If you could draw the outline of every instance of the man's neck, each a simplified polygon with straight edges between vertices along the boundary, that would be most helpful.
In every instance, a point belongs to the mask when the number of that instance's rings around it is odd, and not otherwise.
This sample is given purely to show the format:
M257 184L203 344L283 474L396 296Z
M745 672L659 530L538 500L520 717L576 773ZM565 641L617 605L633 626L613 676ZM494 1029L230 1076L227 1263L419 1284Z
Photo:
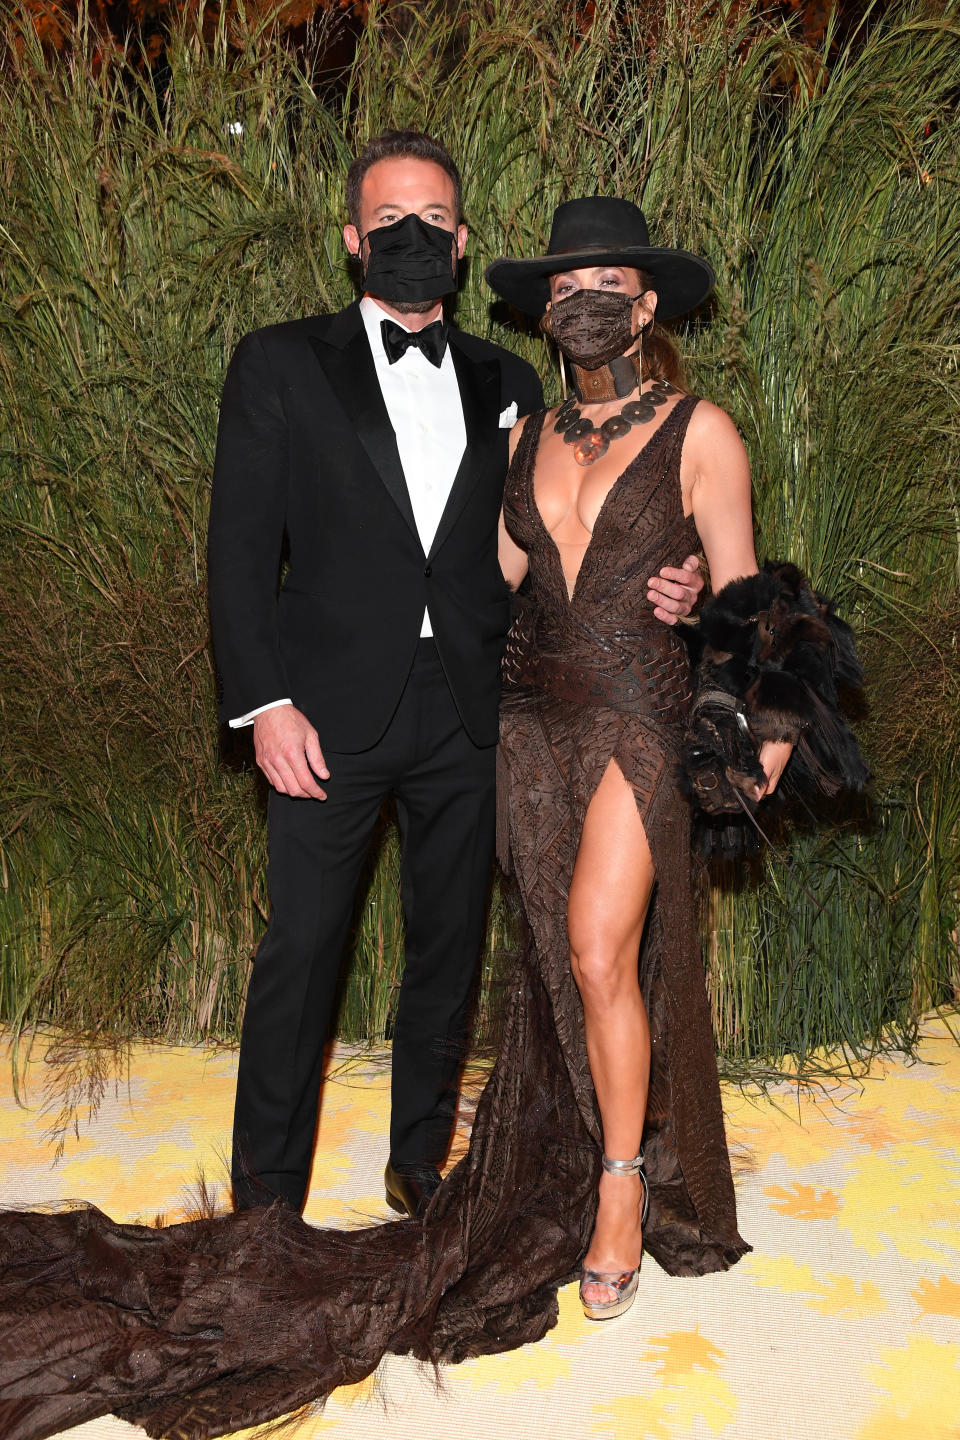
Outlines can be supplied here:
M440 299L429 311L421 313L404 313L396 309L387 301L366 292L365 298L372 300L386 315L403 325L408 330L415 333L437 320L442 319L443 311L443 303Z

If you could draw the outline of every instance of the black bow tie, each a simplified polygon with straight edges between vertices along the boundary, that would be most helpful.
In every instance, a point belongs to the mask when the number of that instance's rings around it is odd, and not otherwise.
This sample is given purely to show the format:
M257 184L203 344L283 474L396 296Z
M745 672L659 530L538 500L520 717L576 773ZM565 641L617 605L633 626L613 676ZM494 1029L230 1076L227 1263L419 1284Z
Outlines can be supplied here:
M388 361L391 365L401 358L411 346L418 348L434 366L440 367L446 350L447 342L447 326L442 320L435 321L418 331L408 331L388 317L381 322L382 342Z

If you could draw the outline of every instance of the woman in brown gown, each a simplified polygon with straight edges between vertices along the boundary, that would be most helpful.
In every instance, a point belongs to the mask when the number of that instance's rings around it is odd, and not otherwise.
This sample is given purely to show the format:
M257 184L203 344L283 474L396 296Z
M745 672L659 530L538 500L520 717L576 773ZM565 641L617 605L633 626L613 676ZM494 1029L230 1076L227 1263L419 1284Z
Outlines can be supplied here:
M697 527L716 581L754 569L748 479L739 441L729 420L705 402L661 386L639 420L591 467L573 463L552 414L532 416L520 430L505 497L505 566L514 581L528 564L533 621L518 623L510 647L502 730L509 840L531 933L510 984L500 1053L479 1104L468 1154L443 1181L424 1218L346 1231L314 1229L280 1205L160 1229L116 1224L90 1206L51 1214L0 1215L0 1431L7 1440L33 1440L111 1411L155 1434L197 1440L275 1417L368 1374L387 1351L445 1363L537 1340L556 1322L556 1288L586 1264L606 1277L585 1285L584 1301L597 1313L620 1305L640 1256L640 1177L602 1171L601 1156L632 1161L644 1140L650 1202L641 1243L670 1274L689 1275L728 1268L748 1249L737 1231L708 1006L693 916L686 809L673 774L690 681L678 634L655 619L644 578L686 555ZM617 362L657 303L683 307L667 263L651 289L620 261L575 268L553 256L555 315L587 285L603 296L644 293L626 305L629 333ZM612 223L643 225L636 207L595 200L571 203L595 246ZM592 420L623 410L619 398L583 407ZM627 353L631 395L651 393ZM647 272L659 262L643 234ZM774 781L781 754L767 761Z
M627 201L596 197L560 206L546 257L495 263L487 273L493 287L527 311L546 311L546 326L571 366L577 402L528 418L519 431L505 494L500 564L513 587L528 577L530 600L511 640L502 710L503 795L514 865L583 1123L604 1155L596 1219L584 1265L581 1298L589 1318L612 1318L632 1302L644 1246L671 1272L724 1268L741 1254L691 888L688 807L675 777L690 694L689 670L683 640L655 618L645 579L703 542L715 588L755 572L747 457L734 425L717 407L681 391L670 343L651 342L655 311L672 315L707 296L713 277L700 257L650 247L641 211ZM759 755L771 791L790 752L790 745L769 743Z

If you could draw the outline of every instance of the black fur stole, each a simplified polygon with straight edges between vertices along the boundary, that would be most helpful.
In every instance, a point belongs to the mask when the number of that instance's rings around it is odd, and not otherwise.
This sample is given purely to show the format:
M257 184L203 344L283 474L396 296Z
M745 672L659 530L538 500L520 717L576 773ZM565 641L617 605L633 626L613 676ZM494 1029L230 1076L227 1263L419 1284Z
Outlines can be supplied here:
M682 779L693 801L711 817L753 810L749 796L755 782L764 781L758 751L765 740L790 740L794 748L778 787L786 795L809 801L844 790L863 792L870 775L841 708L858 694L863 676L850 626L835 614L831 600L813 590L794 564L767 562L759 574L730 582L705 606L693 635L693 648L698 651L697 684L682 752Z

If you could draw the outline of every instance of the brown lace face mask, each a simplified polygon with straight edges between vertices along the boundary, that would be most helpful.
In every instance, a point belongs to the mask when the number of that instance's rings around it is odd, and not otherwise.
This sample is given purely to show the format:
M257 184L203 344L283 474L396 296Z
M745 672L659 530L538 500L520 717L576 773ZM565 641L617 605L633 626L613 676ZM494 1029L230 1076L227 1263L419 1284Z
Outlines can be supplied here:
M544 317L543 328L549 333L563 354L575 364L586 370L596 369L628 351L636 338L633 329L632 305L640 297L608 290L581 289L553 305Z

